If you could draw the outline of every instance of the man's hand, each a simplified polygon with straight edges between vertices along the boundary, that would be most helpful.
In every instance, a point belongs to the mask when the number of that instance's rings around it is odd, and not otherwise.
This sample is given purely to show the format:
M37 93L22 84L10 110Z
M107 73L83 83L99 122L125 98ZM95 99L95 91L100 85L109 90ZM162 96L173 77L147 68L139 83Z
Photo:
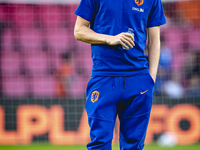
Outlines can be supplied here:
M129 49L130 46L132 49L134 45L135 47L134 39L133 35L129 33L121 33L115 36L108 36L106 40L107 44L110 45L117 45L119 44L123 46L128 49Z
M156 80L156 74L150 73L151 76L155 84Z

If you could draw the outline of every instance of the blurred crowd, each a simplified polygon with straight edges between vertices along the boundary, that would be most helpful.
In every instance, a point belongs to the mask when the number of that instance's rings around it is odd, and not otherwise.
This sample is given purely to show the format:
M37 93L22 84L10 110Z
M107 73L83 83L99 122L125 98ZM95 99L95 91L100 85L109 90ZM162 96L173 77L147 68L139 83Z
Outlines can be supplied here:
M85 88L90 77L92 65L91 58L90 45L75 40L73 34L73 28L76 18L74 14L77 5L37 5L15 4L0 4L0 49L1 65L0 69L1 73L1 97L16 98L32 97L37 98L68 98L77 99L85 97ZM200 38L200 1L180 2L163 3L168 23L161 28L161 53L157 78L154 91L155 96L165 96L177 99L185 97L200 97L200 42L198 41Z

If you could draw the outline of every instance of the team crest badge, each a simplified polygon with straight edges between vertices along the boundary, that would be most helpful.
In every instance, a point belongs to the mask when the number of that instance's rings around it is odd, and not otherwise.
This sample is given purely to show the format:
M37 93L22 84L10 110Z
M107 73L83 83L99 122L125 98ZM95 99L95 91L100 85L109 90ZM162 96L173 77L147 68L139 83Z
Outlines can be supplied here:
M91 100L93 103L97 101L99 98L99 92L97 91L93 91L91 95Z
M144 2L144 0L135 0L135 3L139 6L143 4Z

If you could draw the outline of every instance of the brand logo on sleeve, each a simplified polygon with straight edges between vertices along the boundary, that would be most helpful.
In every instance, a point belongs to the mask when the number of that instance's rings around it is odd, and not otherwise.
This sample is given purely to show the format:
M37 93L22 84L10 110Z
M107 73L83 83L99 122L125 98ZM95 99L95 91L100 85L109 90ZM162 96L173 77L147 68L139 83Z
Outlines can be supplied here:
M144 2L144 0L135 0L135 3L139 6L143 4Z
M97 91L93 91L91 95L91 100L93 103L97 101L98 101L99 97L99 92Z

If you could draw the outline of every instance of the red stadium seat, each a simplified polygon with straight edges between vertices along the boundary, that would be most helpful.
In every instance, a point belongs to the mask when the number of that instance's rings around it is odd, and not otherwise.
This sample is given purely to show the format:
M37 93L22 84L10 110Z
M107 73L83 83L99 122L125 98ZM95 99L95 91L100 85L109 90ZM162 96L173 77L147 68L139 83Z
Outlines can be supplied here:
M74 5L67 5L65 6L65 10L64 17L66 18L63 18L69 20L73 25L75 22L77 17L78 16L74 15L74 13L78 6L77 4L72 4Z
M45 29L46 28L51 28L49 29L61 27L61 23L62 15L61 10L58 6L52 5L42 5L40 8L41 12L40 10L41 15L41 19L44 24Z
M22 4L17 4L19 5L15 5L13 14L13 18L16 24L16 26L22 29L25 28L33 28L34 26L34 20L35 18L34 14L35 14L33 6L30 6Z
M5 21L7 19L7 15L6 10L4 6L5 5L0 5L0 19L1 21Z

